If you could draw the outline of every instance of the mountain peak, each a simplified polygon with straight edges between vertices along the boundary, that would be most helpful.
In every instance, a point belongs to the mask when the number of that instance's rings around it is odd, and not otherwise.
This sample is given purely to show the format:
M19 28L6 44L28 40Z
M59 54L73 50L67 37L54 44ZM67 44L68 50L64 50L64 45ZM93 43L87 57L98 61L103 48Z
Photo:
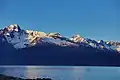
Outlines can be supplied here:
M3 29L6 33L7 30L7 32L11 32L14 31L19 32L21 29L19 25L17 24L12 24L8 26Z
M76 35L72 37L72 40L76 42L80 42L85 40L86 39L79 34L76 34Z
M58 32L48 33L38 31L28 30L22 30L18 24L13 24L11 25L10 25L6 27L5 28L0 30L0 41L5 41L5 40L9 43L13 45L14 47L18 49L25 48L37 45L41 45L41 42L44 46L44 43L55 44L55 45L64 46L87 46L85 47L89 46L99 49L100 49L104 50L102 49L115 50L120 51L120 43L118 42L111 41L107 41L107 42L103 40L98 41L89 39L87 38L82 37L80 34L77 34L70 39L63 36L59 33Z
M50 37L62 37L60 33L56 32L52 33L48 33L47 36Z

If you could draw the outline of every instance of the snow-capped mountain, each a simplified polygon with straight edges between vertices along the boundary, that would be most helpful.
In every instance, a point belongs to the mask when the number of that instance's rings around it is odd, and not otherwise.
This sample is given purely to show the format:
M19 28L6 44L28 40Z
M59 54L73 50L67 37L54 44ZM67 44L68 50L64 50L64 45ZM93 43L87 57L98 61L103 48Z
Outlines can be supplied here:
M10 25L2 29L0 29L0 65L63 65L78 66L76 65L83 66L87 66L85 65L92 66L120 66L120 42L110 41L99 40L99 41L86 38L78 34L70 38L68 38L56 32L52 33L47 33L39 31L27 30L22 29L18 24L12 24L14 25Z
M78 34L70 38L70 39L61 35L61 34L56 32L54 33L48 33L37 31L29 30L25 30L21 29L21 27L17 24L12 24L14 25L10 25L0 30L0 43L7 42L8 44L12 44L14 47L14 48L18 49L31 47L37 45L43 45L47 43L48 44L52 44L64 47L67 46L73 47L77 47L81 46L90 47L98 49L103 50L118 51L119 53L120 49L120 43L118 42L111 41L107 41L99 40L100 41L93 40L86 38L85 38Z

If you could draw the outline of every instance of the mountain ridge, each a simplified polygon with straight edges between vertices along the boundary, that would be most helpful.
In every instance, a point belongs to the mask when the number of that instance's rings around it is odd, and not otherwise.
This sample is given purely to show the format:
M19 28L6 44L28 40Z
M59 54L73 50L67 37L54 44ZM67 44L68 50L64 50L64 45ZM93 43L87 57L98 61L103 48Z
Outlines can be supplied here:
M103 49L115 50L119 52L120 50L120 42L108 41L98 40L100 41L93 40L88 38L84 38L84 37L78 34L70 38L65 37L61 35L62 34L56 32L52 33L47 33L38 31L30 30L25 30L21 29L21 27L17 24L12 24L14 25L10 25L0 30L0 41L4 41L2 42L6 41L11 44L17 49L30 47L30 46L34 46L42 43L51 43L61 46L82 46L80 45L85 46L85 45L87 46L91 46L96 48Z
M59 33L47 33L29 30L23 30L19 25L15 24L13 25L7 26L7 27L0 30L0 55L1 53L0 60L0 65L61 65L80 66L120 66L120 52L117 50L116 50L120 45L120 43L118 42L106 41L106 42L102 40L98 41L93 40L86 38L83 37L79 35L74 36L70 39L63 36Z

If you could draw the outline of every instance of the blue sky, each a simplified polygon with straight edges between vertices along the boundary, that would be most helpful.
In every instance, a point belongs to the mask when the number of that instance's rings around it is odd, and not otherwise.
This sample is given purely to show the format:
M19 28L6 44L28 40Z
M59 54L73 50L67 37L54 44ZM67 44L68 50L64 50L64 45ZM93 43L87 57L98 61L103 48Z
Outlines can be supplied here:
M58 32L66 36L72 36L76 34L77 33L81 34L82 36L94 39L116 40L120 41L120 4L119 6L120 2L119 0L0 0L0 28L2 28L5 26L16 23L22 26L23 29L30 29L48 32Z

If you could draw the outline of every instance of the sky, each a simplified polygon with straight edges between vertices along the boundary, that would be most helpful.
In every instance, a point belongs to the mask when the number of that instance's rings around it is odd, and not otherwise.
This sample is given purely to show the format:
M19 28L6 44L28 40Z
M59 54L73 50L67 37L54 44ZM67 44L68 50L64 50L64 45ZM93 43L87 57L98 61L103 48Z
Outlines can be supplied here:
M120 41L120 4L119 6L120 2L119 0L0 0L0 28L3 28L11 24L18 24L20 25L22 29L27 29L32 30L43 31L48 33L51 32L58 32L65 36L70 37L76 34L79 34L85 37L93 39L102 40L100 39L107 40L111 40Z

